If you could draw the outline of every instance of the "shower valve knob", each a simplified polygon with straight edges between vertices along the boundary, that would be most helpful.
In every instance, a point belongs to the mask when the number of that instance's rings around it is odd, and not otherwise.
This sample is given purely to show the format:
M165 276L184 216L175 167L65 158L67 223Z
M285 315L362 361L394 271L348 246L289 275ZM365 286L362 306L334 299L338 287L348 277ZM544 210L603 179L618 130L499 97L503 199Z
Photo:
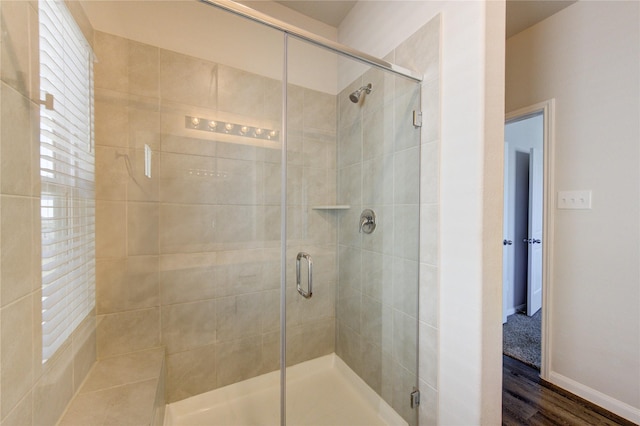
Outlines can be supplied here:
M367 234L371 234L375 230L376 226L376 216L374 212L370 209L365 209L361 214L359 228L359 232L363 232Z

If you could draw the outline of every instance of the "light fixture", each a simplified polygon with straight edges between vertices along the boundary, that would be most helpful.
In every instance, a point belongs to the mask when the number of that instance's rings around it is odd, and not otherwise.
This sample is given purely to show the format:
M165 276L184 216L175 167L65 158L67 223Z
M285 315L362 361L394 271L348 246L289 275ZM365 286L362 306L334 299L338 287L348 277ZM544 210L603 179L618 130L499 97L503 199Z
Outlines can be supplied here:
M278 141L278 131L273 129L266 129L261 127L257 127L244 124L229 122L225 122L223 126L219 121L213 119L191 116L186 115L185 118L185 128L195 130L217 133L221 133L254 139Z

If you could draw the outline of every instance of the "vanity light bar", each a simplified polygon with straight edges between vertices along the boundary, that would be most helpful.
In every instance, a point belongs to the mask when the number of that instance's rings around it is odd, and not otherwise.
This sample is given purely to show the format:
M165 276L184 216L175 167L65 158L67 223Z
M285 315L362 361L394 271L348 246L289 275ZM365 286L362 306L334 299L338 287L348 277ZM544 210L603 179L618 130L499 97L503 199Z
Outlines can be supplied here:
M220 121L199 117L188 116L185 116L185 128L216 133L227 134L256 139L268 140L273 141L277 141L279 137L279 132L276 130L268 129L230 122Z

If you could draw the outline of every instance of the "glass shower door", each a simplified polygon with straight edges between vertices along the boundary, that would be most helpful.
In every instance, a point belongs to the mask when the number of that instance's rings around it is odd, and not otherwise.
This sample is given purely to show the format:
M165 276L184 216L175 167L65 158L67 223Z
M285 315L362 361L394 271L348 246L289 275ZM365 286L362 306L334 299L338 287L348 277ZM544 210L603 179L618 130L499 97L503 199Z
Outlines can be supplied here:
M165 47L157 51L159 66L159 137L152 147L157 167L153 171L158 197L157 203L143 205L156 208L161 298L161 342L166 346L168 403L254 378L280 369L280 318L281 192L283 33L200 3L187 1L180 8L196 9L201 19L189 22L191 39L180 45L181 52ZM260 415L270 423L279 423L278 384L276 372L276 388L273 403ZM220 423L242 424L247 411L229 411ZM153 8L169 7L160 1ZM131 132L140 138L146 134ZM142 175L137 181L147 183Z
M95 31L95 49L101 65L96 67L97 270L97 321L101 327L100 358L164 345L166 353L168 403L272 373L276 376L286 355L287 417L280 417L277 379L265 411L231 410L219 423L252 423L233 416L254 415L263 423L308 424L336 413L336 424L354 424L353 410L338 412L321 404L331 397L344 400L336 391L351 381L357 395L377 395L411 425L416 423L416 411L408 407L409 394L417 382L417 345L419 130L411 125L411 113L419 104L418 85L303 42L281 32L198 2L88 2L95 15L132 16L144 10L136 28ZM155 29L185 24L188 28L173 27L179 38L161 37ZM299 387L303 378L315 375L313 386ZM284 92L283 81L285 53L288 59ZM281 308L287 308L282 335ZM350 403L357 416L365 411ZM183 13L193 19L173 19ZM286 53L282 39L290 39ZM280 292L284 273L285 293ZM284 212L287 226L280 226Z
M287 131L288 135L287 222L287 338L287 424L382 424L417 423L417 408L411 408L410 395L418 385L418 318L420 129L413 126L413 111L419 109L419 84L362 64L291 37L288 43ZM374 407L362 401L377 401Z
M287 132L287 253L286 306L287 424L313 424L322 414L322 405L312 403L326 394L317 382L309 382L309 376L324 364L335 351L335 315L337 218L333 210L336 198L336 137L337 133L335 85L336 81L336 55L301 42L291 37L288 39ZM325 424L333 423L325 419Z

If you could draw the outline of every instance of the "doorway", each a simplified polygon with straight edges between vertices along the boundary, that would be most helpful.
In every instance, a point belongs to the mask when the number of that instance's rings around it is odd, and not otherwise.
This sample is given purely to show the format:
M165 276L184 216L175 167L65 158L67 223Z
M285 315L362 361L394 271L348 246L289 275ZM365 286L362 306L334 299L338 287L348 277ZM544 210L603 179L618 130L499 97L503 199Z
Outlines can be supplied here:
M514 117L505 122L504 232L503 249L503 307L504 341L503 351L507 355L540 369L541 365L542 284L543 182L544 167L543 156L545 128L543 110Z

